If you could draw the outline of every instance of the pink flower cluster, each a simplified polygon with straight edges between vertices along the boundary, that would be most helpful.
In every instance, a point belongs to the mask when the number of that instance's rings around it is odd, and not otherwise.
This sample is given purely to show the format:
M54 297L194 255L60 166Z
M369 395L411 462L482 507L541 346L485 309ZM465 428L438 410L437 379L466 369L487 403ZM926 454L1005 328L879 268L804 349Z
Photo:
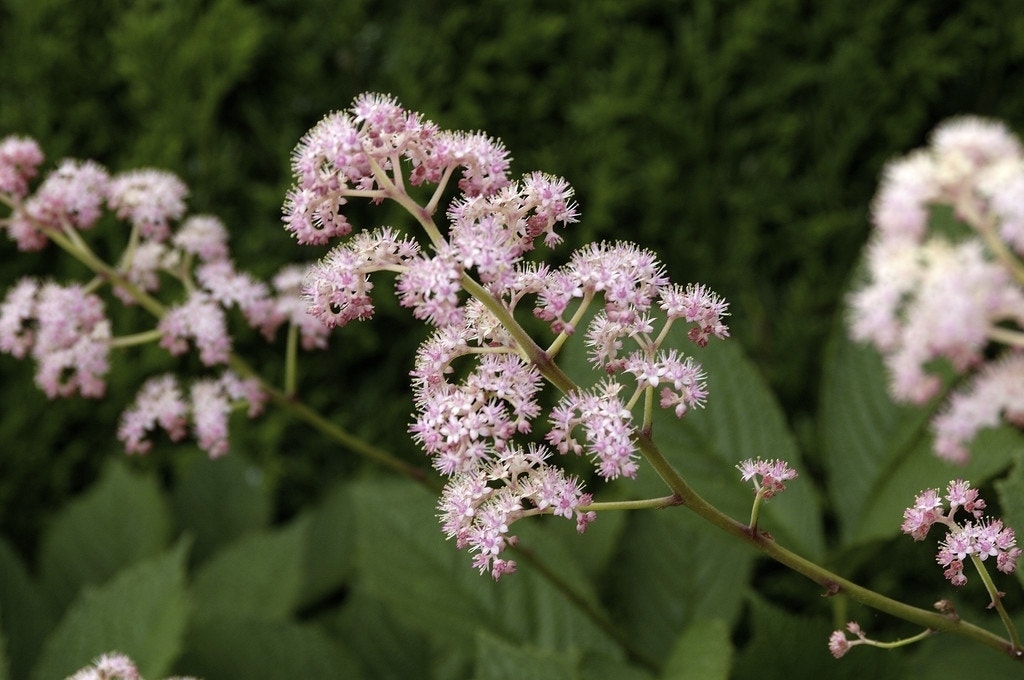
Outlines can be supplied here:
M126 655L118 652L111 652L97 657L90 665L69 676L68 680L142 680L142 677L134 661ZM177 676L166 680L194 680L189 677Z
M758 458L744 460L736 467L741 473L742 481L753 481L754 490L764 499L769 499L786 490L784 482L798 477L798 473L790 467L786 461L780 460L766 460Z
M514 570L516 562L499 557L503 550L517 541L509 532L513 521L544 510L568 518L576 516L578 530L582 532L595 515L580 509L591 502L590 494L583 493L581 483L548 462L550 451L544 447L531 445L526 452L513 441L514 435L528 433L541 410L537 398L543 382L539 371L511 350L511 338L499 331L500 327L479 301L471 300L462 324L438 328L418 350L413 376L417 414L409 432L432 459L434 467L450 478L439 501L444 532L461 547L474 553L474 565L482 572L489 570L495 579ZM446 376L452 375L459 360L470 363L469 373L459 382L450 382Z
M77 393L87 397L101 397L105 392L104 378L109 368L109 345L111 337L111 327L101 299L77 285L62 286L52 282L44 283L26 277L13 287L0 305L0 350L19 358L30 356L37 362L36 383L50 398L67 397Z
M227 313L236 306L249 324L269 338L286 322L298 327L303 349L325 348L329 329L308 314L299 294L304 272L296 266L284 268L269 286L235 267L229 254L227 228L215 217L198 215L185 217L187 186L171 173L146 168L113 175L93 161L64 160L31 193L30 186L44 157L34 140L9 136L0 141L0 201L10 207L10 214L0 219L0 225L22 250L40 249L52 240L91 266L98 259L79 232L92 228L105 213L129 223L131 230L123 254L87 289L25 279L9 290L0 307L0 350L20 358L30 356L39 364L35 380L48 396L102 397L112 347L135 343L138 336L114 337L101 298L94 292L102 281L110 281L112 294L126 304L144 302L158 318L159 344L175 356L195 348L204 366L227 365L233 348ZM146 433L159 424L174 439L182 438L189 417L201 446L215 456L227 451L226 415L236 402L247 401L252 414L260 410L265 397L257 393L255 384L226 373L219 378L193 383L187 403L169 377L148 382L122 420L121 437L130 453L149 450ZM186 299L166 306L150 298L169 277L186 290Z
M193 433L201 448L208 452L211 457L218 457L228 452L228 417L236 405L247 404L249 417L256 417L262 410L267 398L256 379L242 379L230 371L226 371L218 378L199 379L191 384L187 400L176 377L170 374L151 378L142 386L132 406L123 413L117 437L123 441L127 452L131 454L146 454L152 447L148 434L158 427L164 430L172 441L180 441L186 434L191 420Z
M549 463L549 449L535 446L524 453L512 438L529 433L541 411L538 396L543 380L534 349L523 345L509 327L527 298L533 299L533 314L549 323L560 348L595 300L602 305L583 335L593 363L609 376L595 388L570 390L552 412L547 442L561 453L589 454L604 479L636 475L637 453L631 410L645 390L659 390L661 405L681 416L707 397L704 371L692 358L664 346L674 323L686 324L688 339L702 346L712 337L727 337L727 303L703 286L673 286L654 254L625 242L593 244L576 252L564 266L553 269L526 259L541 238L549 248L562 240L556 228L578 221L572 188L565 180L534 171L515 181L508 177L509 155L501 144L481 134L445 131L387 96L365 93L345 112L330 114L302 138L292 156L296 182L284 205L284 224L300 243L319 244L357 232L310 269L302 288L313 315L331 328L373 316L373 274L393 272L399 303L436 329L418 351L413 376L416 412L410 431L439 471L451 478L440 502L446 533L475 554L475 566L497 577L515 567L499 555L512 542L508 525L523 515L549 508L567 518L575 513L581 531L593 516L578 509L591 501L577 482ZM424 228L429 247L388 227L358 232L342 213L351 198L396 201ZM458 173L458 191L445 213L446 225L434 223L439 200ZM618 381L630 375L631 390Z
M970 557L982 561L994 557L997 570L1004 573L1012 573L1016 568L1016 563L1022 552L1016 545L1015 532L1010 528L1004 526L1001 520L982 517L986 506L977 489L971 488L969 482L954 479L947 487L946 494L943 498L937 489L927 489L916 497L913 505L904 511L904 520L900 530L918 540L923 540L934 523L942 524L948 528L945 538L940 542L936 560L944 568L944 575L954 586L963 586L967 580L963 572L964 560ZM961 508L971 518L959 524L954 517ZM944 507L946 501L949 505L948 510Z
M1013 377L999 378L998 372L1016 370L1014 359L992 361L989 349L994 342L1012 345L1011 358L1024 344L1024 262L1024 157L1019 141L1000 123L967 116L952 120L935 129L930 146L888 164L871 211L874 230L867 256L867 281L851 295L850 327L853 338L871 343L881 352L891 379L891 392L897 400L922 404L939 394L943 384L934 366L939 359L960 374L982 369L986 376L961 388L934 420L935 452L948 460L963 461L969 456L968 445L980 429L998 424L1000 418L1021 422L1020 390L1001 392L999 388L1017 382Z
M869 642L865 634L857 622L851 621L847 623L846 630L854 636L854 638L848 638L843 630L835 630L830 636L828 644L829 650L833 657L838 659L845 655L852 647Z

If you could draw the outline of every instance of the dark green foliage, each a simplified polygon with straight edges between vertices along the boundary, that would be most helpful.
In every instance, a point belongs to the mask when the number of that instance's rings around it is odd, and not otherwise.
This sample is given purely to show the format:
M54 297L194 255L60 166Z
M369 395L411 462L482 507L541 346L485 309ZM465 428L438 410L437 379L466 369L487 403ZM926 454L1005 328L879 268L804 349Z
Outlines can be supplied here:
M851 270L867 236L870 199L885 159L919 145L936 122L955 113L980 113L1024 127L1024 18L1011 0L951 5L920 0L870 0L859 4L786 1L479 0L475 2L167 0L0 0L0 132L36 135L53 162L65 155L95 158L115 171L142 165L173 169L190 184L192 211L216 213L229 225L238 266L266 277L286 262L313 259L323 250L297 247L280 227L280 204L289 182L288 153L307 128L363 90L387 91L444 126L483 130L506 141L518 171L542 170L566 177L577 189L583 221L565 233L570 246L594 239L631 239L660 253L675 281L706 281L732 302L732 330L757 367L726 353L706 359L760 372L777 398L759 387L725 398L732 375L719 374L710 411L682 427L662 425L694 486L739 515L746 499L728 478L735 455L787 455L802 444L809 468L825 478L816 498L811 480L764 510L780 542L841 561L893 537L892 511L924 483L917 469L930 461L921 438L922 418L878 402L882 377L873 361L837 339L825 353ZM32 385L32 366L0 355L0 636L10 677L27 677L33 668L73 670L57 648L89 626L119 593L147 592L168 640L136 639L145 672L274 674L276 663L308 677L403 677L431 668L435 677L510 677L507 668L554 667L566 677L600 677L601 669L647 678L646 670L531 571L493 585L439 538L430 501L413 487L370 480L338 487L339 480L364 472L355 457L276 411L233 430L233 462L201 462L196 451L160 442L148 459L128 465L147 472L125 496L112 493L129 474L119 467L94 485L106 460L119 455L116 418L148 374L195 367L149 350L132 352L111 376L107 399L49 401ZM582 539L543 524L531 539L584 594L615 614L639 651L682 676L702 672L682 653L697 640L715 644L707 663L715 674L764 669L762 653L781 649L807 665L778 667L780 677L815 677L839 667L824 655L829 609L806 582L788 613L747 596L747 584L763 578L746 555L732 556L709 528L677 527L667 517L609 520ZM330 351L305 357L299 379L304 400L355 434L419 465L424 463L405 433L411 402L406 378L421 331L382 294L378 321L336 333ZM29 272L64 273L52 252L23 255L0 242L0 289ZM889 678L928 659L864 654L841 672ZM237 340L239 352L279 377L282 351L250 333ZM978 462L976 482L1021 453L1014 434L999 430L988 442L996 458ZM96 517L117 520L116 503L141 509L94 536L73 522L91 500ZM893 588L906 576L897 565L849 566ZM354 225L386 224L391 215L352 205ZM182 605L184 591L218 593L206 607ZM1020 473L1001 488L1019 517ZM138 309L117 317L115 331L137 329ZM807 510L820 504L835 515L823 529ZM693 550L729 558L729 570ZM748 375L735 378L743 389L760 382ZM69 564L65 551L90 557ZM247 605L228 613L231 597ZM252 569L228 584L243 563Z

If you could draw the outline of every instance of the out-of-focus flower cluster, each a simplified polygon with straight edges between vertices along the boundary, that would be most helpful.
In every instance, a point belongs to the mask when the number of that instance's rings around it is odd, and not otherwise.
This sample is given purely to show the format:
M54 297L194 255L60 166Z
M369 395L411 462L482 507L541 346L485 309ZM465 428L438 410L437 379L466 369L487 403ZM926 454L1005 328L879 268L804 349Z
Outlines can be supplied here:
M115 652L111 652L98 657L88 666L79 670L73 675L66 680L143 680L134 661L126 655ZM177 676L166 680L194 680L193 678Z
M968 482L954 479L947 487L945 496L941 496L937 489L927 489L916 497L913 505L905 510L901 530L916 540L923 540L933 524L941 524L948 528L945 538L940 542L936 560L944 569L944 575L954 586L962 586L968 580L963 573L964 561L968 559L985 560L995 558L996 570L1007 574L1012 573L1022 552L1016 544L1015 533L1000 520L984 517L985 502ZM960 509L970 517L961 523L954 518Z
M693 359L663 345L673 324L686 324L688 338L699 345L726 335L727 304L707 287L671 285L654 254L625 242L593 244L574 253L564 267L552 268L528 259L539 238L549 247L562 240L556 230L578 220L572 189L566 180L535 172L514 180L508 176L510 156L500 143L482 134L446 131L387 96L365 93L346 111L328 115L302 138L293 154L294 183L284 206L284 224L300 243L326 244L334 237L351 236L310 269L302 289L313 315L331 328L374 315L372 274L391 271L399 303L436 329L419 349L412 373L416 410L410 432L449 481L439 504L444 532L473 553L475 566L497 578L516 566L498 555L515 540L508 527L522 516L544 511L576 519L581 532L594 515L582 509L592 501L579 482L550 463L552 449L534 443L523 448L513 437L531 433L542 410L538 398L550 361L596 300L600 304L583 334L593 365L607 374L605 379L589 389L568 389L550 415L546 443L559 452L589 455L604 479L636 475L637 465L633 408L648 390L657 390L661 405L681 416L707 398L704 373ZM422 226L427 243L389 227L357 231L344 215L345 206L352 198L397 201ZM548 322L556 337L548 353L527 340L515 317L530 300L533 315ZM439 202L457 175L457 190L445 213L445 226L433 221Z
M944 403L934 420L935 452L943 458L963 462L969 455L968 447L979 430L1006 422L1024 425L1024 333L1024 192L1024 159L1020 142L1000 123L973 117L951 119L935 130L928 147L891 162L886 169L872 209L873 233L867 256L867 282L851 296L850 328L853 338L873 344L882 354L891 378L891 392L897 400L921 404L935 397L943 386L935 362L941 361L957 374L975 374ZM1010 348L996 355L991 351L994 342Z
M176 356L195 349L205 367L225 368L233 348L227 313L236 306L251 326L270 338L283 323L297 324L304 349L325 348L328 330L309 316L299 297L302 268L287 267L268 285L235 268L229 253L226 227L214 216L186 216L187 186L171 173L146 168L113 175L93 161L62 160L32 191L32 183L45 157L34 140L10 136L0 141L0 202L9 208L9 215L0 218L0 226L22 251L41 250L53 241L95 270L98 277L85 285L24 278L8 291L0 306L0 350L19 358L31 357L37 364L36 381L49 397L103 397L113 349L151 339ZM178 393L177 383L165 377L148 382L123 418L120 433L128 452L141 453L150 449L146 434L159 424L176 440L184 436L189 419L201 446L214 456L227 450L227 414L235 404L248 403L251 415L259 411L265 400L254 382L225 371L219 377L199 380L189 390L188 401ZM143 304L157 317L155 337L137 333L116 337L99 291L107 283L113 295L126 305ZM81 234L95 227L105 215L131 225L123 253L115 264L100 261ZM183 290L185 298L168 304L151 296ZM161 289L168 279L178 282L170 292Z

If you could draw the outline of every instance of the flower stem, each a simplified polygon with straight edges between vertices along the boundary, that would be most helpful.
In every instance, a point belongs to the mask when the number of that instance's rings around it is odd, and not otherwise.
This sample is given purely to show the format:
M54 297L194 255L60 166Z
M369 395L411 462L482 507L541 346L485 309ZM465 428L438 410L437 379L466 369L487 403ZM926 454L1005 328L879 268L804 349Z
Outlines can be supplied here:
M638 446L643 454L684 505L726 533L744 542L782 564L822 586L827 597L843 593L869 607L936 631L949 632L975 641L1008 655L1016 660L1024 660L1024 651L1016 640L1008 641L976 625L949 616L908 605L856 584L803 557L780 546L765 533L744 525L724 514L697 494L667 460L646 432L637 436Z
M599 512L656 509L660 509L679 505L684 502L677 495L671 495L665 497L639 500L623 501L599 502L584 506L581 506L577 509L582 512L592 511Z
M991 606L996 609L1012 641L1014 648L1019 650L1023 649L1020 637L1015 625L1002 604L1002 596L996 587L990 576L984 563L976 554L971 554L970 557L986 588L991 599Z

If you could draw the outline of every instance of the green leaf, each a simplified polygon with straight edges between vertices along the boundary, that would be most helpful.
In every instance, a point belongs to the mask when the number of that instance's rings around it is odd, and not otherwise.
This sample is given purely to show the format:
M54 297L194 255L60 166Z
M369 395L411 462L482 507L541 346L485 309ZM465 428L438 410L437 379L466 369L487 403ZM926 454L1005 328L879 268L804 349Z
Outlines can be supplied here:
M474 680L576 680L580 678L577 668L579 661L579 653L563 654L530 646L521 646L513 645L482 630L476 637L477 647Z
M19 557L5 540L0 537L0 620L7 651L7 664L13 677L27 677L32 663L53 623L54 616L50 609L49 602L45 599Z
M42 583L51 599L59 609L63 608L84 585L102 583L129 564L164 550L170 539L170 515L154 476L131 474L116 460L112 460L97 483L85 494L71 502L59 512L43 538L40 559Z
M298 608L302 584L303 566L309 520L305 516L281 529L262 531L245 536L216 553L197 569L190 591L197 608L197 618L228 615L254 619L279 620L286 618Z
M748 623L753 637L737 657L733 673L735 678L757 678L761 680L792 680L796 678L828 678L832 680L860 680L867 677L876 680L901 680L912 677L927 677L906 673L904 659L900 654L869 648L856 648L840 660L833 659L828 649L828 638L833 630L825 619L797 616L755 596L750 599Z
M38 680L62 678L86 666L100 654L113 651L125 653L135 661L143 677L164 677L179 652L187 621L188 609L184 582L187 544L182 544L158 556L130 566L101 587L87 587L75 601L46 642L32 676Z
M306 603L335 593L349 580L353 569L353 556L356 532L355 520L356 516L349 485L343 484L337 486L311 511L306 543L302 589L302 602Z
M1018 459L1008 475L1003 480L996 482L995 486L998 495L1004 523L1015 530L1019 545L1024 537L1024 497L1024 459ZM1014 572L1019 582L1024 585L1024 569L1019 568Z
M364 482L352 488L358 517L357 564L359 581L368 594L387 604L395 618L440 644L470 653L477 631L483 629L514 644L533 642L560 649L573 646L611 650L618 648L556 588L525 561L519 558L520 571L496 582L472 569L469 556L444 539L436 520L435 499L410 481ZM587 601L597 600L579 567L559 558L542 547L536 551L537 557L568 581ZM544 529L531 526L530 533Z
M339 643L332 640L318 627L287 621L261 621L228 616L216 616L195 621L189 630L185 651L175 666L176 672L204 678L244 678L248 680L277 680L281 678L300 678L304 680L335 680L341 678L356 680L363 677L353 656Z
M681 634L674 645L660 677L664 680L728 680L733 651L728 625L721 619L693 621Z
M194 542L191 559L201 562L216 549L249 532L266 526L271 512L271 501L262 482L262 473L254 466L247 464L242 456L232 455L214 459L199 454L188 466L175 486L172 497L175 519L178 527L192 535Z
M367 677L377 680L405 680L412 677L423 676L437 677L426 672L434 663L430 642L425 634L412 629L396 619L382 602L368 595L358 584L346 597L343 605L323 617L321 621L333 638L343 640L357 657Z
M957 466L934 456L931 451L931 437L927 430L928 409L895 406L887 394L885 373L879 357L873 350L851 343L840 326L827 352L821 411L822 461L828 475L829 492L837 508L842 542L850 546L898 535L903 511L924 488L942 488L951 480L961 477L979 485L1007 466L1009 461L1024 454L1024 440L1017 431L1007 427L984 430L974 441L971 461L966 466Z
M11 670L10 672L11 663L8 654L8 645L2 629L0 629L0 680L8 680L11 676ZM0 607L0 615L2 615L2 607Z
M1013 659L1006 655L963 638L943 635L931 637L925 640L913 650L912 660L907 665L907 673L902 677L927 678L1020 678L1022 673L1021 662ZM1019 630L1024 621L1018 616L1016 622ZM1005 630L999 627L997 632L1005 635ZM995 617L994 613L988 610L988 615Z
M781 458L800 473L807 474L796 443L786 424L780 407L761 376L736 342L711 342L706 348L688 350L702 365L708 376L709 398L705 409L689 413L681 420L662 408L655 411L654 439L666 456L679 470L696 491L723 511L744 522L748 520L754 493L750 484L741 481L735 466L746 458ZM759 525L771 533L780 544L811 559L820 558L824 552L824 538L818 501L810 478L799 478L787 483L787 490L762 506Z
M698 621L718 619L731 623L739 616L744 591L750 579L756 552L710 527L694 514L682 508L673 508L661 511L633 513L611 578L614 582L614 609L617 614L616 618L648 656L660 661L667 657L683 631Z

